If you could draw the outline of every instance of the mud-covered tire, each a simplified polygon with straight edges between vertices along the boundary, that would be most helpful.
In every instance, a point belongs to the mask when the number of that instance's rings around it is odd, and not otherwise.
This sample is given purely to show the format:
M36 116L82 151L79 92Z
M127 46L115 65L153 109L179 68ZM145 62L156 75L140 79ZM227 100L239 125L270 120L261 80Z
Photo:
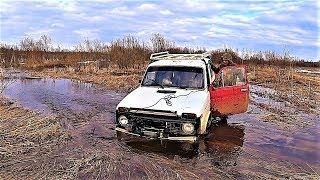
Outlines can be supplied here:
M212 117L210 113L210 117L209 115L206 128L206 132L207 134L210 129L212 125Z
M219 117L222 119L218 122L221 124L227 124L227 121L228 117L226 116L222 116L224 117Z
M123 140L124 136L124 133L117 131L116 132L116 138L119 140Z
M227 116L222 116L224 117L213 117L212 120L212 124L210 125L217 124L227 124Z

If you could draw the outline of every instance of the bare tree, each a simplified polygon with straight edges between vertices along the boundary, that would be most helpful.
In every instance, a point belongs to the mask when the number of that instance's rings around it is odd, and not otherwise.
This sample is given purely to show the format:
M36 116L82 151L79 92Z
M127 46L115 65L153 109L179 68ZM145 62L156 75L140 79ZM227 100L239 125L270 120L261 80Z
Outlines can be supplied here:
M28 51L34 50L35 43L33 39L27 37L27 38L22 39L20 42L20 46L21 50Z
M52 42L51 38L47 35L42 35L39 40L38 43L39 41L39 45L40 43L42 47L41 46L41 50L48 51L51 49Z
M158 33L157 34L153 34L151 38L150 39L152 46L154 52L158 52L167 50L168 49L173 49L175 46L176 45L172 42L168 40L162 35Z

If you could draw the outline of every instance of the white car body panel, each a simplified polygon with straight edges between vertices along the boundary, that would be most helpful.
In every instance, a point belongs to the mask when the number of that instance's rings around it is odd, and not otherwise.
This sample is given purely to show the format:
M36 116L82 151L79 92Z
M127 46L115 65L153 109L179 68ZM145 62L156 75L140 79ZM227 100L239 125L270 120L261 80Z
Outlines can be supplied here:
M190 90L170 88L166 88L164 89L156 87L139 87L126 96L118 105L117 107L138 108L157 110L176 111L180 117L183 113L193 113L200 117L205 109L207 109L206 105L210 102L210 96L208 90ZM164 90L177 91L174 93L162 93L156 92L159 90ZM170 100L172 104L171 106L167 104L164 98L170 96Z
M179 117L184 113L194 113L198 118L201 117L201 123L197 133L202 134L206 132L207 125L208 119L210 115L210 94L208 90L206 84L204 89L191 89L167 88L162 89L161 87L149 86L141 86L136 89L130 93L118 104L117 109L120 107L133 108L137 108L155 110L162 110L176 112ZM193 67L202 68L204 73L206 75L206 65L203 61L185 60L160 60L150 64L149 66L176 66ZM174 93L162 93L156 92L159 90L164 90L177 91ZM167 104L165 99L170 99L171 105ZM204 78L204 82L207 82L207 76L205 75Z

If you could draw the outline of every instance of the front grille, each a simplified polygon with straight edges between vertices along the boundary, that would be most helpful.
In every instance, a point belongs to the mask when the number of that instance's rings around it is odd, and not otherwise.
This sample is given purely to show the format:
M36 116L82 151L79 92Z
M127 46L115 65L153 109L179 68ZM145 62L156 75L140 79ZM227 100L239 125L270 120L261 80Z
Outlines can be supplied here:
M166 133L167 134L174 135L183 134L182 129L182 123L186 122L190 122L191 121L186 121L182 119L178 119L172 120L174 119L168 119L167 117L157 118L143 116L131 115L129 119L130 123L133 124L134 124L134 126L137 131L138 132L146 128L152 128L160 130ZM196 123L194 120L193 123Z
M194 124L196 129L198 128L200 121L200 119L187 119L179 117L175 111L171 111L155 110L145 109L131 108L130 111L124 114L129 119L129 123L132 127L131 132L135 133L140 134L144 131L160 131L171 136L185 135L182 131L182 124L186 122ZM193 133L191 134L196 134L196 131Z
M165 121L163 118L162 121L156 121L153 119L151 119L143 117L139 117L135 116L130 119L130 123L134 124L137 129L149 129L160 130L166 133L173 134L179 134L181 131L181 122L177 122L176 120L175 122Z
M175 120L179 119L179 118L176 112L160 110L154 110L144 109L132 108L131 110L130 108L130 113L135 116L148 118L163 119L170 119Z

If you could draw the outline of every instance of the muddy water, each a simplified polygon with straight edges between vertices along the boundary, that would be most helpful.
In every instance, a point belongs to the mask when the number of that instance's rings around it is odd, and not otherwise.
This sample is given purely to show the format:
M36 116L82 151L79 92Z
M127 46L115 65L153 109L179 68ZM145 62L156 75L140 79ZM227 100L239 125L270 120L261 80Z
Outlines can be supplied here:
M78 81L74 81L63 79L56 80L54 79L37 79L33 80L27 79L18 79L5 90L4 95L14 100L16 100L25 107L36 110L45 114L57 114L63 117L70 118L74 118L69 116L75 115L80 112L89 115L105 114L109 115L114 113L114 109L117 104L126 94L108 91L88 83L82 83Z
M183 163L206 163L210 166L223 170L233 177L253 177L260 176L278 178L290 177L293 176L299 178L310 177L315 177L320 171L320 145L319 116L313 115L299 114L299 118L304 118L309 121L314 122L308 127L302 128L298 127L290 130L278 125L261 120L261 115L268 113L264 110L254 105L250 105L248 113L233 116L229 117L228 122L221 122L212 126L210 132L196 144L169 142L152 141L140 138L125 138L126 142L125 145L132 151L141 155L148 154L155 154L166 157L175 161L178 159ZM96 85L65 79L18 79L5 90L4 95L16 101L25 107L37 111L44 116L51 115L61 119L61 123L64 128L71 131L77 142L90 149L90 143L85 134L90 134L90 137L107 140L111 143L117 143L116 133L113 129L114 118L115 116L114 111L117 104L126 94L107 90ZM254 87L256 91L263 91L264 88ZM259 100L256 94L253 98ZM280 106L278 102L274 106Z

